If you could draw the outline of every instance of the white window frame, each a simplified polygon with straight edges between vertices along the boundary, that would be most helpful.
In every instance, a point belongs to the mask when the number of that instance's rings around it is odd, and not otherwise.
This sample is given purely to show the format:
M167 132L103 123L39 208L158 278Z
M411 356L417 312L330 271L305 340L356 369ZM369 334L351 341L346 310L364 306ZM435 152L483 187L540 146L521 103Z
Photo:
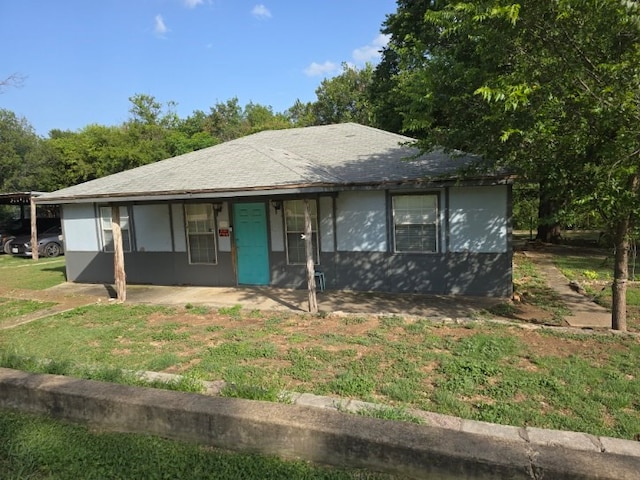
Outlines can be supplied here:
M393 244L394 253L434 254L440 252L440 218L439 195L436 193L414 193L410 194L394 194L391 196L392 204L392 222ZM419 249L400 250L398 247L398 236L397 227L401 225L409 225L428 226L433 225L434 229L434 238L435 244L433 250ZM415 197L432 197L436 206L417 208L412 211L405 208L404 214L400 213L397 204L399 199L417 198ZM417 222L417 221L421 216L423 221Z
M101 237L101 251L108 253L114 253L112 226L112 206L99 206ZM128 206L119 205L121 231L123 240L123 252L132 252L131 219L130 210ZM111 242L106 241L109 235L111 238ZM108 236L106 232L111 232ZM110 243L113 247L109 248Z
M186 240L189 264L196 265L216 265L218 262L217 227L216 214L213 203L186 203L184 207L185 235ZM194 261L192 257L192 246L191 237L203 237L210 236L213 238L213 261ZM189 207L205 207L207 219L202 227L198 226L190 230L189 211Z
M306 264L306 255L304 261L292 261L290 252L289 239L289 235L298 235L302 236L304 233L304 199L297 199L293 200L287 200L283 202L283 215L285 239L285 246L287 261L287 265L302 265ZM312 242L315 241L314 263L319 266L320 252L320 244L318 220L318 203L316 199L309 199L309 206L312 219ZM295 212L292 216L296 217L301 221L302 228L295 228L289 224L289 216L287 213L291 208Z

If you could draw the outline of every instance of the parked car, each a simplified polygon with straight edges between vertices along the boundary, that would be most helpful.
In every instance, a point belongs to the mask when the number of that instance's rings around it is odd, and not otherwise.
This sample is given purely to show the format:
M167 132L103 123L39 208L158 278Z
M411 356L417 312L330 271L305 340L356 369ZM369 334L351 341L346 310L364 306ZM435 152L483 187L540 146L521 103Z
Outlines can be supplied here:
M50 228L38 234L38 252L41 257L56 257L64 253L64 246L61 226L59 225ZM11 254L21 256L31 256L32 252L31 239L30 235L22 235L14 238L10 243Z
M1 226L0 227L0 253L11 254L11 243L16 237L21 236L30 235L31 231L31 221L28 217L21 219L15 219ZM50 217L40 217L36 219L36 225L39 232L48 230L49 228L58 227L61 225L60 218Z

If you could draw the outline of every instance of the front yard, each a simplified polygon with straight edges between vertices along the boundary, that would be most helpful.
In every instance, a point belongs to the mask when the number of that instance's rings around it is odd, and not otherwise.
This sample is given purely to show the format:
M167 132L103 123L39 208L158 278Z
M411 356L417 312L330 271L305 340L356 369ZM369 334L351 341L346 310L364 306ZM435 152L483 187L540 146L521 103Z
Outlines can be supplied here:
M392 407L399 417L406 408L416 408L467 418L505 424L571 430L630 439L640 433L640 338L632 335L523 328L525 322L499 323L489 312L469 322L444 324L437 319L391 316L340 316L266 312L251 310L249 305L217 310L189 304L176 308L107 304L82 307L0 332L0 359L2 364L27 368L82 375L96 367L107 369L151 370L186 374L188 379L223 380L234 385L226 394L276 399L280 390L296 391L376 402ZM49 359L53 362L44 365L36 359ZM37 308L39 304L25 304L25 308Z

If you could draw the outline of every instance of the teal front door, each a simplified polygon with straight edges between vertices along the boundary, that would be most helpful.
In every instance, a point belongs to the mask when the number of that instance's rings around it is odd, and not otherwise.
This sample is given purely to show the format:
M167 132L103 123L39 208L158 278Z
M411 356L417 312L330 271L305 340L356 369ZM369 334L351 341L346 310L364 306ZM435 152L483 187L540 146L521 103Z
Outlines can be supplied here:
M264 203L242 203L234 205L234 234L236 247L238 284L253 285L268 285L270 281L266 211Z

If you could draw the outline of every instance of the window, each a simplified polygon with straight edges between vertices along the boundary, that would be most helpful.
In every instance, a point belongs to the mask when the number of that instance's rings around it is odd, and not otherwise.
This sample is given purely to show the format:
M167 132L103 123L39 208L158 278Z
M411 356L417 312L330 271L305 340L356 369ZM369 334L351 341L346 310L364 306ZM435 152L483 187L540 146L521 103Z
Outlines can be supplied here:
M185 204L185 211L186 229L188 245L189 262L193 264L213 264L217 263L216 248L216 233L214 212L212 204Z
M112 224L112 207L108 206L100 207L102 236L102 248L104 252L114 252L114 246ZM128 207L124 206L120 206L119 209L120 223L122 235L123 249L124 252L131 252L131 240L129 224L129 216Z
M438 217L437 194L427 195L397 195L392 198L393 206L393 219L395 252L438 252L438 236L437 221Z
M289 264L306 264L305 238L303 238L305 226L304 204L304 200L284 201L286 239L287 257ZM309 207L311 216L312 234L313 253L315 264L319 263L318 236L317 207L315 200L309 200Z

